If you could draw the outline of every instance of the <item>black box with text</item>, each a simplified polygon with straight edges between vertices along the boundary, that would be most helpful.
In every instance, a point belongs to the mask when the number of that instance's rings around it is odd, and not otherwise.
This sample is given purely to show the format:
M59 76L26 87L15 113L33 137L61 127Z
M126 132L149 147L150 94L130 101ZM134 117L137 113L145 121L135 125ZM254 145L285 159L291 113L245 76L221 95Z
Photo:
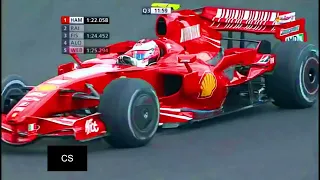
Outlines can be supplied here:
M87 171L87 146L48 146L47 151L47 163L48 171Z

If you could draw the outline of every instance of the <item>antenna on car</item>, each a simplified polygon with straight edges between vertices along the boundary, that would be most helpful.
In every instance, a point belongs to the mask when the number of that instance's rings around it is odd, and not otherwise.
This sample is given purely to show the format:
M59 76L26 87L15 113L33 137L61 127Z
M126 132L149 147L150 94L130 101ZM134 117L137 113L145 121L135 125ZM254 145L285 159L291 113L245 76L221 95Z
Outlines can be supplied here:
M73 53L74 54L70 54L72 57L76 62L79 66L81 69L82 65L82 62L78 55Z

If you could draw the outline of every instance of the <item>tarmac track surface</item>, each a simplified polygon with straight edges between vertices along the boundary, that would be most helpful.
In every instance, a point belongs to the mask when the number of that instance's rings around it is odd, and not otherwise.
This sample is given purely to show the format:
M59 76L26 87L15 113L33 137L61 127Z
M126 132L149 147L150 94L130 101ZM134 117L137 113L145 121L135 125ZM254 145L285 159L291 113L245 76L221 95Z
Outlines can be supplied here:
M54 144L78 144L71 140L48 140L44 139L32 145L20 148L3 148L2 159L2 179L7 180L33 179L60 180L82 179L141 180L269 180L309 180L318 179L318 105L310 109L298 110L281 110L271 105L268 105L198 124L186 129L160 131L149 146L136 149L119 150L110 148L98 140L89 144L88 172L62 172L50 173L46 171L46 146ZM67 56L61 55L60 42L60 16L64 15L77 16L111 16L111 25L92 25L91 31L104 29L111 33L111 39L106 42L98 42L102 45L123 40L132 39L136 40L143 37L153 37L154 17L140 15L140 8L149 5L151 1L145 0L134 1L96 0L3 0L2 5L3 28L2 55L2 77L12 73L19 74L31 83L35 84L55 75L57 65L71 60ZM212 1L205 0L189 1L178 0L174 3L181 3L184 8L196 8L205 5L235 7L244 7L258 9L277 9L297 12L298 16L307 18L307 29L311 43L318 45L318 0L275 0L263 1L259 0L227 1L218 0Z

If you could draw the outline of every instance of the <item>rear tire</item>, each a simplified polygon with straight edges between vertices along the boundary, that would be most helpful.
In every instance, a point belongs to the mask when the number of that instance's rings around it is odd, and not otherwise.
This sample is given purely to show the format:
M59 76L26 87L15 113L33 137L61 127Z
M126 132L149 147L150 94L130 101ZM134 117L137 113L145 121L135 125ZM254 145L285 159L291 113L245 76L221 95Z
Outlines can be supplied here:
M312 106L317 101L319 85L319 58L318 51L314 45L303 42L281 42L275 46L272 53L276 55L276 65L274 70L271 75L266 76L266 82L267 92L268 96L274 100L274 104L282 108L307 108Z
M21 88L26 86L26 83L20 76L16 75L12 74L14 75L10 75L3 79L2 82L1 89L2 87L1 94L1 112L5 114L7 114L15 104L16 103L17 103L15 99L11 99L10 96L13 94L17 95L19 94L24 95L24 93L21 89Z
M108 135L104 139L112 146L118 148L131 148L140 147L148 144L155 134L157 130L159 122L159 102L155 92L150 84L143 80L139 79L119 78L107 85L101 97L98 110L101 114L101 118L104 122L107 128Z

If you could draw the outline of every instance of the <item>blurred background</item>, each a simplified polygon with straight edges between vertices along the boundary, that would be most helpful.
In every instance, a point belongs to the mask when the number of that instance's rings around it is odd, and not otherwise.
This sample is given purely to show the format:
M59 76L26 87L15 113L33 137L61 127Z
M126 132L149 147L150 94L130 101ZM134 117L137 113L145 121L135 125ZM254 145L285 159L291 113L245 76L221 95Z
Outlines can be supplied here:
M25 0L2 0L2 76L14 73L21 75L30 83L39 83L44 80L55 75L57 65L71 60L70 56L61 54L61 39L60 16L110 16L110 25L86 25L86 31L105 31L110 32L110 40L86 41L86 45L98 46L102 46L119 41L128 40L136 40L145 37L151 38L155 37L154 28L155 16L141 16L141 7L148 6L154 1L148 0L141 0L137 1L127 0ZM310 43L318 44L318 0L270 0L266 1L260 0L232 0L228 1L220 0L198 0L194 1L188 0L177 0L172 3L181 3L183 8L196 8L207 5L261 9L270 9L290 11L295 11L298 17L305 17L307 20L307 30L309 34ZM267 38L274 39L272 37Z

